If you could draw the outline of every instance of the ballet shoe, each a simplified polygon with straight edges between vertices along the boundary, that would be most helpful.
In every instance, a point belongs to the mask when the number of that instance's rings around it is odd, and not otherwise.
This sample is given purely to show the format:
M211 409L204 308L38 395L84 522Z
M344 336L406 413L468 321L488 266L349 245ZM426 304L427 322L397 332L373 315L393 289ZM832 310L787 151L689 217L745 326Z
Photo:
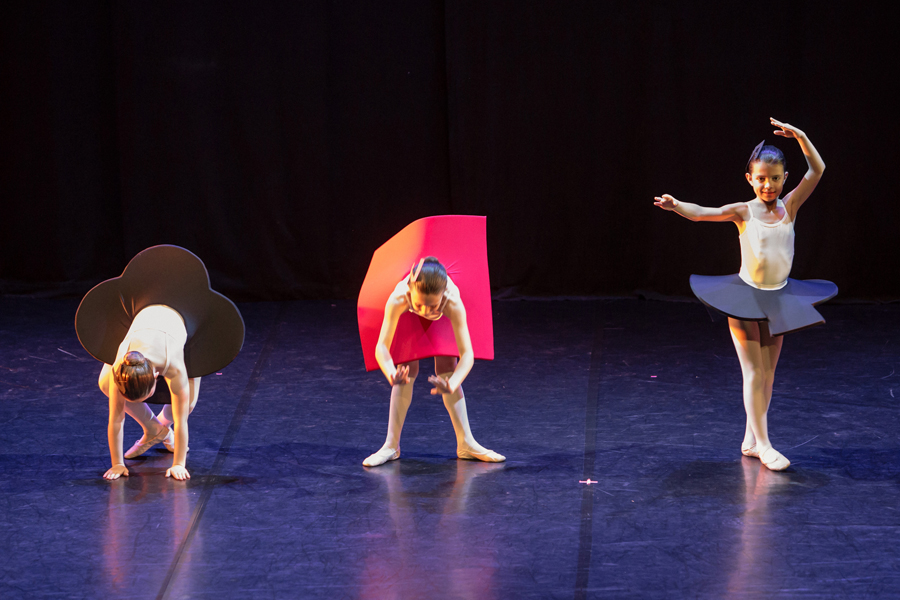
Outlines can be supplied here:
M776 471L782 471L788 468L791 464L789 460L772 447L768 448L758 455L760 460L769 470Z
M395 450L388 448L383 448L366 458L362 463L364 466L371 467L378 466L390 461L397 460L400 456L400 449L399 447Z
M746 446L742 445L741 450L742 455L755 458L759 458L759 454L757 450L755 442L751 446Z
M458 448L457 453L458 458L468 460L477 460L485 462L497 463L506 461L506 457L491 450L487 450L483 453L475 453L468 449Z
M133 446L124 454L124 458L128 459L135 458L142 455L155 445L164 441L172 431L165 427L164 426L156 436L146 440L146 436L143 436L135 442Z
M174 453L175 449L174 448L174 433L170 428L169 433L163 441L163 444L167 451ZM189 446L186 450L186 452L190 450Z

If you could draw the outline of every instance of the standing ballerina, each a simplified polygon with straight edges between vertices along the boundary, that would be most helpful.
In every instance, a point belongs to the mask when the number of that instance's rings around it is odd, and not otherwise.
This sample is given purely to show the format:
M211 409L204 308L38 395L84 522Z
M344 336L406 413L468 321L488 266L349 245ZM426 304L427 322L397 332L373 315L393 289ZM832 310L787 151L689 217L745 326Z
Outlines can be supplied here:
M794 251L794 225L799 209L813 191L824 171L825 165L817 151L804 132L788 124L770 118L776 135L797 140L807 161L808 170L796 188L782 199L780 195L788 175L784 156L779 149L759 143L748 161L746 177L757 196L754 200L710 208L679 201L668 194L655 198L655 205L694 221L731 221L737 225L740 235L742 263L739 274L719 277L691 276L691 287L697 297L706 305L729 316L729 327L743 373L743 397L747 420L741 451L745 456L756 457L769 469L779 471L787 468L791 462L772 446L767 430L767 413L771 399L775 372L783 342L782 335L825 322L813 306L832 298L838 291L833 283L820 280L797 280L789 278Z
M411 403L413 387L419 368L419 361L415 360L396 366L390 352L399 320L404 313L409 312L430 321L436 321L443 316L450 320L459 356L434 356L435 374L427 379L434 386L431 395L441 394L457 437L457 457L464 459L473 459L488 462L504 462L505 457L480 445L473 437L468 420L465 399L461 385L473 366L475 357L469 332L465 310L459 289L448 276L445 268L434 256L419 260L407 277L398 282L386 303L383 321L375 349L375 357L381 370L392 387L387 438L382 448L364 460L363 465L372 467L400 457L399 441L407 411Z

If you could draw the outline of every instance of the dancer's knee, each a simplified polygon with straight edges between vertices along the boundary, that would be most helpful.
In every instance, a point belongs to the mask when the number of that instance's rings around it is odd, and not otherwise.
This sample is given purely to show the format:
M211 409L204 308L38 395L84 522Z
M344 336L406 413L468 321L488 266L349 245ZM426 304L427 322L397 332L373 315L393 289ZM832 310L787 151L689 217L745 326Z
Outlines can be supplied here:
M441 375L448 372L452 373L455 369L458 361L456 357L444 356L438 356L434 357L435 371L436 374Z
M745 387L748 387L752 389L763 389L767 382L768 377L764 370L760 368L752 367L754 368L748 368L743 370L743 379Z
M419 361L418 360L403 364L409 368L408 376L411 384L415 379L419 372Z
M449 407L456 404L460 400L464 400L464 394L461 384L455 393L451 394L442 394L445 406ZM442 372L436 373L438 376L448 381L453 374L452 370L447 372Z

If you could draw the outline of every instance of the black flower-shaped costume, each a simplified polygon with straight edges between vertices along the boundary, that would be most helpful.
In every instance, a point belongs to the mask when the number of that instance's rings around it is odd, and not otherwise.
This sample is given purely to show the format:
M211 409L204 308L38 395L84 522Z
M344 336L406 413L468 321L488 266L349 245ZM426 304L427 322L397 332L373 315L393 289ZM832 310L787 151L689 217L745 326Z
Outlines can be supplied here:
M188 378L205 376L222 369L238 355L244 341L244 323L236 306L226 297L210 288L208 273L202 261L190 251L174 245L160 245L151 247L139 253L129 262L121 276L102 282L90 290L81 301L75 316L76 333L83 347L95 358L107 364L114 364L119 345L127 334L134 318L143 309L152 305L164 305L178 311L184 322L188 338L183 349ZM163 401L167 390L161 391L158 384L157 394L160 398L151 402Z

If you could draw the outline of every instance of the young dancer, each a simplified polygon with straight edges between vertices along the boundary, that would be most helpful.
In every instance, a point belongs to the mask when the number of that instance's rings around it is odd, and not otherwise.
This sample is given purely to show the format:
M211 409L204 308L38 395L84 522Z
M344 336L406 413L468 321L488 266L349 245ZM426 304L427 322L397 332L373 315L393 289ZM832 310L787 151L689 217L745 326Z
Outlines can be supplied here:
M201 377L224 368L239 352L243 342L244 328L240 313L230 300L210 289L208 274L201 260L192 253L178 246L162 245L144 250L131 260L122 275L95 286L84 298L78 308L75 325L79 340L88 352L103 363L98 383L109 403L108 440L112 466L103 475L108 480L130 475L124 461L141 455L160 442L175 456L165 475L182 481L191 477L185 466L188 447L188 416L196 405ZM123 455L122 427L125 413L135 419L143 428L143 436ZM157 416L146 403L165 404Z
M163 443L167 450L174 453L173 465L165 474L179 480L189 479L190 475L185 466L188 440L188 416L196 405L200 384L200 377L188 378L184 357L184 345L187 340L187 332L181 315L170 307L163 305L150 305L136 315L126 336L119 346L115 363L102 366L98 383L101 390L109 399L108 440L112 466L104 475L107 480L130 474L122 458L132 459L143 454L156 444ZM143 428L143 436L122 456L122 428L125 413L135 419ZM166 404L156 417L145 401L155 395L159 377L163 378L168 388L171 404Z
M450 321L459 356L434 356L435 374L427 379L434 387L430 393L434 395L441 394L455 431L457 440L457 457L464 459L473 459L488 462L503 462L505 457L480 445L473 437L468 421L464 394L461 385L474 364L474 354L466 318L466 311L458 288L448 276L445 268L434 256L418 260L407 277L397 284L387 301L382 324L375 350L375 356L379 367L392 387L387 437L383 447L363 461L363 465L372 467L400 457L400 437L406 414L411 402L413 386L419 370L419 360L414 360L398 366L394 364L390 351L401 315L408 311L431 322L445 317Z
M746 177L756 196L754 200L710 208L679 201L668 194L655 198L655 205L694 221L730 221L736 223L740 236L742 263L740 273L722 277L691 276L692 290L703 303L729 316L730 331L742 369L744 403L747 419L741 451L744 455L759 458L766 467L775 471L787 469L791 462L773 447L768 435L767 413L771 399L775 372L782 346L784 334L825 322L813 306L835 296L838 288L832 283L819 280L800 281L789 278L794 250L794 225L799 209L810 195L824 172L825 164L805 133L790 125L770 118L776 135L797 140L806 158L808 170L795 189L781 199L781 193L788 175L783 153L773 146L757 145L748 163Z

